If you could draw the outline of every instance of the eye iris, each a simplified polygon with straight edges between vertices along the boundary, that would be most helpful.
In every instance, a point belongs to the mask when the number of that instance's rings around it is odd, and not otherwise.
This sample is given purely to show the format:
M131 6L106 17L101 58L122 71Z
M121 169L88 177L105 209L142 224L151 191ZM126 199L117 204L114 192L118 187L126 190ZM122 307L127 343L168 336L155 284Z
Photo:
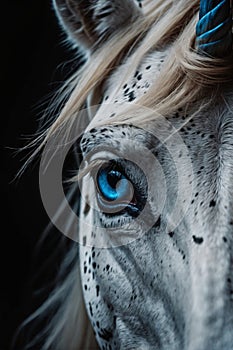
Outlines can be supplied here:
M129 191L129 182L126 178L120 171L111 169L101 169L99 172L97 179L98 182L98 186L101 193L105 198L106 200L113 201L118 200L125 197L125 196Z

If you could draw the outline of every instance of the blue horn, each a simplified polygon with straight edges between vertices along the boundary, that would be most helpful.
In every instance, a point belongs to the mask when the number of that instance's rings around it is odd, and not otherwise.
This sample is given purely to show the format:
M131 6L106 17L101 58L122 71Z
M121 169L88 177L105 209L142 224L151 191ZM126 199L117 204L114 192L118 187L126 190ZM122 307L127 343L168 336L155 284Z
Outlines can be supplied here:
M201 0L200 3L199 20L196 27L196 46L199 52L206 55L218 58L222 58L230 55L232 51L232 15L231 0L225 0L221 1L217 0Z

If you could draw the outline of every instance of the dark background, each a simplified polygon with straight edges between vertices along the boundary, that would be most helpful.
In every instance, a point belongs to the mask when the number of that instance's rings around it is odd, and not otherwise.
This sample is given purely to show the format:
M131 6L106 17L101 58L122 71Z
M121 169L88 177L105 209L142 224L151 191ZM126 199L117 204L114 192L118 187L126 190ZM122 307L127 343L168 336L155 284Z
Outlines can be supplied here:
M51 4L51 0L12 0L2 2L1 7L1 86L2 108L1 112L3 164L1 168L1 211L2 215L1 232L1 254L0 269L1 286L0 290L1 324L0 350L8 350L15 330L26 315L30 313L48 292L46 288L42 295L34 291L52 283L50 282L54 275L60 258L56 258L55 263L38 277L38 267L42 265L50 251L51 245L55 245L60 236L59 232L53 232L53 239L49 238L39 253L35 254L35 247L41 235L49 220L44 209L40 198L38 182L38 167L39 159L33 163L19 179L14 180L15 176L29 155L29 151L17 152L19 148L25 146L37 131L40 118L49 101L49 95L59 87L73 66L71 60L75 54L63 44L64 35L58 25ZM20 345L16 345L16 350L21 349Z

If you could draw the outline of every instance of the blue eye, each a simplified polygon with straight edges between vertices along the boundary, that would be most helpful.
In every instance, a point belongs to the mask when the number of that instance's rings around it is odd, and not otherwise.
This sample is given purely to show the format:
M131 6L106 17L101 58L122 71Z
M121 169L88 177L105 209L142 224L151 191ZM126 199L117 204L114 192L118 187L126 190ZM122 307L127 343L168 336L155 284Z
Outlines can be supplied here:
M130 200L133 194L132 191L132 185L128 179L118 170L112 169L108 167L100 169L100 170L97 177L97 181L99 190L105 200L110 201L120 201L125 202Z
M141 169L131 162L121 159L119 162L114 160L111 161L102 166L99 170L96 177L97 195L97 199L98 205L104 214L113 215L126 213L134 217L136 217L143 208L145 204L147 196L147 183L144 174Z

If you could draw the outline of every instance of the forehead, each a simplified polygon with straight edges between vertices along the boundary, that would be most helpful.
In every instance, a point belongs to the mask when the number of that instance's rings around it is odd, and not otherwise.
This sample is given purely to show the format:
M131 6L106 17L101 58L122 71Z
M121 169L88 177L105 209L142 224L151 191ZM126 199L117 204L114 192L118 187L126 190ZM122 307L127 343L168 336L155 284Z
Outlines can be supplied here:
M122 106L126 106L137 102L142 96L146 94L159 75L170 49L170 47L164 51L157 51L146 56L141 63L137 66L132 57L127 58L123 63L112 72L106 80L102 89L97 89L94 94L89 100L90 105L97 105L97 113L95 108L88 113L91 115L92 120L89 127L93 127L97 123L102 122L109 123L115 116L121 108Z
M123 101L120 103L109 103L103 100L89 125L82 140L82 145L85 149L95 147L100 144L114 145L114 147L123 146L125 141L126 147L130 148L130 141L127 145L126 140L136 140L150 148L156 147L160 144L166 142L166 140L172 137L174 141L179 139L176 135L180 136L191 152L196 152L198 148L206 149L211 151L211 145L216 144L220 144L222 139L224 141L227 134L232 134L232 128L233 120L231 107L233 103L233 94L226 89L217 97L210 102L210 104L205 106L205 98L201 98L196 102L178 109L173 113L167 117L157 116L148 124L138 127L134 123L134 117L128 122L123 123L120 119L118 125L118 114L127 116L128 111L128 107L132 103ZM143 107L139 106L136 99L133 103L136 107L135 110L140 109L140 121L144 120L144 112ZM145 108L145 115L149 109ZM114 123L112 123L112 118L114 118ZM200 108L203 103L204 107Z
M211 141L213 141L221 128L221 124L224 120L224 117L218 109L214 112L209 109L197 114L198 106L193 106L192 110L188 112L183 109L180 109L172 115L167 118L161 116L156 118L146 125L140 127L133 125L133 119L131 123L115 124L111 126L111 118L106 119L106 125L92 128L90 126L83 136L81 142L82 152L86 153L102 148L108 150L112 147L115 151L124 150L131 150L140 149L143 145L150 150L162 150L162 145L166 144L170 144L181 149L181 144L185 144L190 150L190 152L196 148L200 148L200 141L204 148L209 146ZM105 111L104 104L101 108L101 115L108 115L108 105ZM141 117L142 121L144 116L142 108ZM146 108L144 113L147 113Z

